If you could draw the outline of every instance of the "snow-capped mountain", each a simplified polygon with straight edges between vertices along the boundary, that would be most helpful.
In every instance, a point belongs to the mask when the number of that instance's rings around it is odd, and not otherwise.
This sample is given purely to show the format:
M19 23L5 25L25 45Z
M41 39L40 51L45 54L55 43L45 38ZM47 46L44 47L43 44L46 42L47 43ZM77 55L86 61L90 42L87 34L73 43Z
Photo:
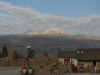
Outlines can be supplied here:
M41 31L37 31L29 30L24 33L22 34L25 35L39 35L44 33Z
M56 28L53 28L49 30L42 32L44 31L37 31L29 30L22 34L25 35L70 35L70 33L64 30Z
M70 38L83 39L91 39L100 40L100 36L93 35L89 35L79 34L72 34L64 30L56 28L51 28L51 29L44 31L37 31L29 30L24 33L18 35L51 35L55 36L53 35L62 36L66 36Z
M52 29L46 31L42 34L54 35L54 34L61 35L59 34L64 35L69 35L70 33L64 30L56 28L52 28Z

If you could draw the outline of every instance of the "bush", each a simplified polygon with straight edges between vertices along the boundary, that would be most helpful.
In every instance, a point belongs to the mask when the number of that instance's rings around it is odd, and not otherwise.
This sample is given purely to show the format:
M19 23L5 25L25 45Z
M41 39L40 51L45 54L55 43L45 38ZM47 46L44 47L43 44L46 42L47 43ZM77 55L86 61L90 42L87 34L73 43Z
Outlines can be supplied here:
M30 65L28 69L33 69Z

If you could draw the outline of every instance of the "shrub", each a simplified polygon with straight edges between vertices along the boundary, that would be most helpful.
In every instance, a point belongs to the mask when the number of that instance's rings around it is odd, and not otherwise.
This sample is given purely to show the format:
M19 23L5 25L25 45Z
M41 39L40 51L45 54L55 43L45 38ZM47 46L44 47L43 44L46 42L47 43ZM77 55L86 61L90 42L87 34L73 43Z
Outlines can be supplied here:
M30 65L28 69L33 69Z

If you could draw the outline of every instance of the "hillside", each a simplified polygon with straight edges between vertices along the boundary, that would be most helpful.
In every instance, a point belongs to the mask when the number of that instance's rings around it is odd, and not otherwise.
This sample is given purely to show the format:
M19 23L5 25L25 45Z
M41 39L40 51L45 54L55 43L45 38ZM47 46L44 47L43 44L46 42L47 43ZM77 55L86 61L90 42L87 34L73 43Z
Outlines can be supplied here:
M100 40L84 39L80 39L70 38L66 36L57 36L41 35L7 35L3 36L0 36L0 50L2 50L2 46L6 44L9 51L10 50L12 49L18 52L19 53L25 54L26 56L27 52L27 46L30 45L32 46L32 49L34 49L36 53L37 54L43 51L45 51L49 53L57 54L58 51L63 50L75 50L79 48L100 48Z

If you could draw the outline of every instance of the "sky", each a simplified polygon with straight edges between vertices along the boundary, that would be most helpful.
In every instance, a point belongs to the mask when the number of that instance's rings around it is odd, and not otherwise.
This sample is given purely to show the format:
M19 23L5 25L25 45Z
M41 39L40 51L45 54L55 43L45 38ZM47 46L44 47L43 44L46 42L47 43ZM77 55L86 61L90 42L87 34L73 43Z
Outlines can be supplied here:
M4 35L15 34L23 33L27 31L28 30L32 30L37 31L35 30L41 31L45 31L52 28L57 28L65 30L71 33L72 34L87 34L100 35L100 0L0 0L0 35Z

